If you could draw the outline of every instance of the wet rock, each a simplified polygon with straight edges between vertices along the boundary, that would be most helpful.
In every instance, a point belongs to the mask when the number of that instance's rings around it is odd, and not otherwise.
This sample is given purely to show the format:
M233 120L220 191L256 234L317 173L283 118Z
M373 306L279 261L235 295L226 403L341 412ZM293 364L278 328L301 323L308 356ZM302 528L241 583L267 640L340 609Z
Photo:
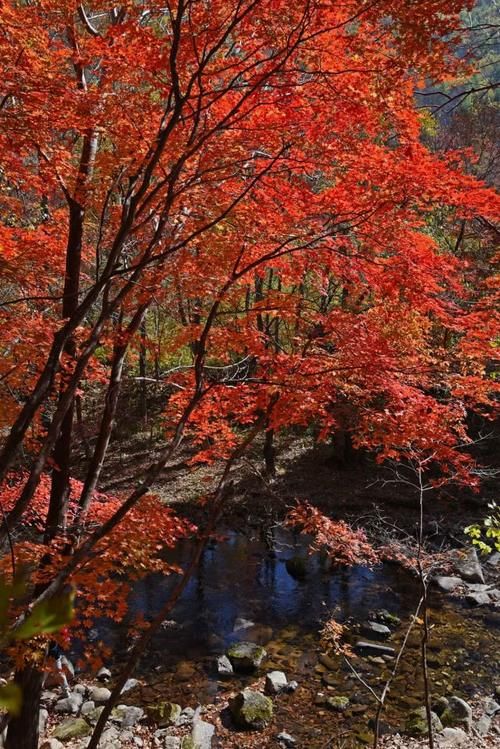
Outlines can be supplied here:
M384 640L389 638L391 634L391 631L387 625L376 622L370 621L362 624L361 629L362 634L367 637L370 637L375 640Z
M242 617L238 617L235 621L233 628L233 632L237 632L251 628L255 626L254 622L248 619Z
M211 724L205 721L197 719L194 723L191 736L193 741L194 749L211 749L212 739L215 732L215 727Z
M92 700L88 700L83 703L81 707L81 711L80 711L82 715L88 715L92 713L95 709L95 704Z
M401 619L397 616L385 609L380 609L382 610L377 611L373 618L377 621L382 623L390 627L395 628L401 625Z
M463 583L462 579L460 577L452 576L438 576L432 581L441 591L446 592L453 592L456 588Z
M249 689L245 689L234 697L229 703L229 707L233 720L238 727L246 729L258 730L262 729L271 721L273 714L273 705L271 700L259 692Z
M318 661L329 670L332 671L336 670L338 666L338 662L337 662L331 657L325 653L320 653L318 657Z
M395 649L389 646L367 641L360 640L355 643L355 649L359 652L366 655L387 655L394 656L396 652Z
M61 699L57 701L54 707L54 711L57 713L67 713L75 715L79 712L80 707L82 706L83 700L83 695L76 693L74 693L69 696L65 698Z
M254 643L246 642L232 644L228 650L227 655L235 671L244 672L255 670L260 666L267 654L264 648Z
M184 682L191 680L196 674L196 669L193 664L187 661L181 661L176 668L176 677L179 681Z
M459 697L453 696L449 698L449 704L447 708L442 714L441 719L444 726L451 727L461 727L468 731L470 731L472 724L472 709L469 704Z
M98 681L103 682L107 682L111 680L112 676L111 672L108 668L104 667L102 667L97 673L96 677Z
M266 676L265 685L265 689L266 693L270 695L274 695L278 694L286 689L288 683L286 675L283 671L276 670L269 672Z
M180 717L182 711L181 706L176 703L166 702L157 702L159 703L147 705L146 709L148 716L161 728L175 725Z
M82 718L70 718L67 719L57 726L53 732L52 737L63 742L68 741L74 738L79 738L87 736L91 733L92 729L88 722Z
M344 712L349 707L350 701L348 697L344 696L335 696L331 697L326 697L326 706L332 710L338 712Z
M454 728L446 727L436 736L438 749L447 749L453 747L460 747L467 743L468 739L467 735L461 728Z
M224 678L228 678L233 676L234 672L233 667L230 660L226 655L221 655L216 660L216 670L219 677Z
M295 556L285 561L285 565L286 569L289 575L295 579L300 580L304 580L308 573L308 568L307 559L302 556Z
M428 727L426 709L424 706L411 711L408 715L405 726L405 731L408 735L418 737L428 735ZM437 714L431 711L431 723L433 731L436 733L442 730L443 726L439 717Z
M105 687L92 686L89 691L89 699L93 701L96 705L100 705L106 703L111 695L111 691Z
M279 733L276 737L278 741L282 746L288 748L297 746L297 740L292 736L286 732L282 731L284 732Z
M459 575L468 582L475 583L484 583L485 581L481 565L478 559L476 548L471 548L466 551L465 555L463 554L456 556L455 567Z

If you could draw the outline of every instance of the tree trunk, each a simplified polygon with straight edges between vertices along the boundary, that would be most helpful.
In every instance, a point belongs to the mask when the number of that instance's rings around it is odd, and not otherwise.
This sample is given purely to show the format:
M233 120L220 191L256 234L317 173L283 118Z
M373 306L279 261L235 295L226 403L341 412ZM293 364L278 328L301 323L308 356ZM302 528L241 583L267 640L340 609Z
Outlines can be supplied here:
M21 689L23 698L21 712L19 716L11 718L8 724L5 749L38 749L39 737L39 717L40 699L44 675L42 671L30 666L26 666L21 670L15 672L15 681Z
M275 476L276 472L276 463L275 465L276 452L274 444L274 429L268 429L265 434L265 439L263 451L266 473L269 477Z

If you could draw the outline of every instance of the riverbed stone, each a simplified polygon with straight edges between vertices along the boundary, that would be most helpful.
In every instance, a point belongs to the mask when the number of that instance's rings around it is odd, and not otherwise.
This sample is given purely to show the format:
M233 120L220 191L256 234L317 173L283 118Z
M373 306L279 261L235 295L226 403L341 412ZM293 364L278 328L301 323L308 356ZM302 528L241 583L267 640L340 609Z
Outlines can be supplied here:
M111 695L111 691L106 687L92 686L89 691L89 699L93 701L97 705L101 705L107 702Z
M145 711L141 707L125 705L118 705L112 712L111 717L113 721L118 723L121 728L129 728L135 725L143 719L145 715Z
M484 709L487 716L493 716L500 712L500 704L491 698L487 698L484 702Z
M189 707L185 707L181 712L180 716L176 722L176 726L183 726L192 724L197 714L195 710Z
M449 705L449 701L446 697L442 696L433 700L432 705L432 709L440 718Z
M463 582L461 578L456 576L436 576L433 581L436 586L443 592L452 592L458 588Z
M234 672L232 664L228 657L226 655L222 655L216 658L216 670L219 677L224 678L229 678L234 675Z
M273 714L273 705L271 700L259 692L249 689L244 689L235 696L229 703L229 707L233 720L238 727L245 729L258 730L262 729L271 721Z
M405 732L411 736L419 737L428 735L428 727L427 716L425 707L420 707L408 713L405 726ZM431 723L433 732L437 733L443 729L442 723L438 715L431 711Z
M477 721L474 727L476 732L481 736L486 736L489 732L491 727L492 719L491 717L485 714Z
M267 654L263 647L250 642L239 642L230 646L227 652L227 655L235 671L246 672L256 670L261 664Z
M378 622L368 621L361 625L361 631L364 636L369 637L375 640L384 640L388 639L391 635L391 631L387 625Z
M106 682L110 681L112 677L112 673L111 672L108 668L104 667L102 667L97 673L96 678L101 682Z
M211 749L212 739L215 732L215 727L210 723L199 719L194 722L191 736L193 740L194 749Z
M83 703L83 695L74 692L67 697L57 701L54 707L54 711L57 713L64 713L76 715L79 711Z
M376 612L373 618L377 621L382 623L390 627L395 628L401 625L401 620L399 617L385 609L381 609Z
M449 727L461 727L468 731L470 731L472 724L472 709L470 705L462 699L456 696L451 696L449 699L449 704L447 708L442 714L441 719L444 726Z
M326 653L320 653L318 657L318 661L329 670L332 671L336 670L338 666L338 661L336 661L330 656Z
M270 695L274 695L278 694L286 689L288 683L286 675L283 671L276 670L269 672L266 676L265 685L265 689L266 693Z
M87 736L91 733L92 729L85 719L81 718L70 718L67 719L57 726L53 732L52 737L63 742L68 741L75 738L79 738Z
M172 736L166 736L162 745L162 749L181 749L181 738Z
M475 548L469 548L466 552L456 556L455 567L459 575L468 582L475 583L484 583L485 581L481 565L478 558L477 552Z
M396 652L394 648L386 645L382 645L378 643L362 640L358 640L355 645L355 649L362 654L369 655L386 655L395 656Z

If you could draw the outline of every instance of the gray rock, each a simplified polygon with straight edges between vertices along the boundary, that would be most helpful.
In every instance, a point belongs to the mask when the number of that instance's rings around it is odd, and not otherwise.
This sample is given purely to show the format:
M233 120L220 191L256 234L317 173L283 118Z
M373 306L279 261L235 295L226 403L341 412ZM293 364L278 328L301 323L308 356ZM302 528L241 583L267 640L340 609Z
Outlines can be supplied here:
M88 715L92 713L95 709L95 704L92 700L88 700L83 703L81 707L81 711L80 711L82 715Z
M209 723L199 719L194 721L192 732L192 738L194 746L193 749L211 749L212 739L215 732L215 727Z
M178 737L166 736L163 745L163 749L181 749L181 739Z
M92 686L89 691L89 699L93 701L97 705L101 705L107 702L111 695L111 691L106 687Z
M129 728L135 725L143 719L145 712L142 708L134 706L120 705L113 711L113 720L119 723L119 724L122 729Z
M426 709L424 706L411 711L408 715L405 726L405 731L409 736L422 737L428 735L428 726ZM440 732L443 728L441 721L437 714L431 711L431 725L434 733Z
M457 587L463 583L462 579L460 577L452 576L437 576L433 581L440 590L444 592L450 592L454 591Z
M486 560L485 564L491 567L496 567L500 566L500 552L495 552Z
M494 699L489 698L484 701L484 709L487 716L493 716L500 712L500 705Z
M278 694L286 689L288 683L287 678L284 672L280 671L273 671L266 674L265 687L265 692L270 695L274 695Z
M133 690L131 689L135 688L139 683L138 679L132 678L126 681L120 693L121 694L123 694L127 692Z
M59 740L52 738L46 740L41 744L40 749L64 749L64 746Z
M217 674L222 678L227 678L232 677L234 673L233 667L230 660L226 655L221 655L216 660L216 666Z
M38 723L39 733L41 736L45 731L49 715L48 710L45 708L41 708L39 712L39 719Z
M148 705L146 709L150 718L157 723L160 728L176 725L181 715L182 711L181 706L176 703L162 701L157 703Z
M449 702L447 698L442 696L436 699L432 704L432 711L436 713L440 718L443 713L449 706Z
M488 593L484 592L469 592L465 597L467 602L472 606L480 606L487 605L491 603L491 599Z
M360 640L355 643L355 649L361 653L367 655L386 655L395 656L396 652L394 648L385 645L381 645L377 643L366 641Z
M397 627L401 624L401 620L399 617L385 609L381 609L375 613L374 618L375 620L393 628Z
M260 693L250 689L245 689L234 697L229 703L229 708L234 721L237 726L244 729L258 730L262 729L271 721L273 714L273 705L271 700L267 697Z
M487 592L491 600L497 603L500 603L500 590L496 589L491 589Z
M484 583L485 581L481 565L478 559L476 548L471 548L466 551L465 555L461 554L456 557L455 567L459 575L468 582L475 583Z
M283 731L277 735L277 739L283 746L288 748L291 747L295 747L297 744L297 740L292 736L286 732Z
M379 623L375 622L369 621L361 625L361 633L367 637L370 637L376 640L384 640L390 637L392 631L384 624Z
M489 715L483 715L477 722L474 727L477 732L481 736L486 736L489 732L491 727L492 719Z
M84 698L87 693L87 687L83 684L78 684L74 686L73 691L74 692L79 694L83 696Z
M196 715L196 711L189 707L182 710L180 715L176 723L177 726L182 726L191 724L194 720Z
M289 682L288 683L285 690L288 693L292 693L296 691L299 685L297 681L293 680Z
M441 719L444 726L449 727L461 727L468 731L470 731L472 724L472 709L469 704L459 697L453 696L449 698L449 704L447 708L442 714Z
M247 672L257 669L261 664L267 654L264 648L251 642L242 642L232 645L228 650L228 657L235 671Z
M103 749L118 749L120 745L119 736L119 732L117 728L112 726L103 731L100 741L100 746Z
M83 696L78 693L74 693L70 695L70 696L57 701L54 707L54 711L57 713L63 713L76 715L78 713L83 702Z
M59 698L58 694L55 692L47 690L43 690L41 696L41 703L48 704L54 704Z
M462 747L468 740L468 736L462 729L446 727L436 736L438 749L446 749L449 747Z
M110 681L112 677L112 673L111 672L108 668L104 667L102 667L98 672L96 676L97 679L102 682L106 682Z

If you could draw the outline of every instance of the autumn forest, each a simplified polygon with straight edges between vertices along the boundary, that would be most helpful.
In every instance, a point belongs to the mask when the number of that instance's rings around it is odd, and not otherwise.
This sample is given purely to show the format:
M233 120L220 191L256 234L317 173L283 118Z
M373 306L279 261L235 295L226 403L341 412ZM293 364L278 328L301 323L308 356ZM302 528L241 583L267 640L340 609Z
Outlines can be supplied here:
M0 15L0 746L10 749L305 749L499 747L500 510L494 500L500 474L498 225L499 213L499 0L135 0L116 5L100 0L2 0Z

